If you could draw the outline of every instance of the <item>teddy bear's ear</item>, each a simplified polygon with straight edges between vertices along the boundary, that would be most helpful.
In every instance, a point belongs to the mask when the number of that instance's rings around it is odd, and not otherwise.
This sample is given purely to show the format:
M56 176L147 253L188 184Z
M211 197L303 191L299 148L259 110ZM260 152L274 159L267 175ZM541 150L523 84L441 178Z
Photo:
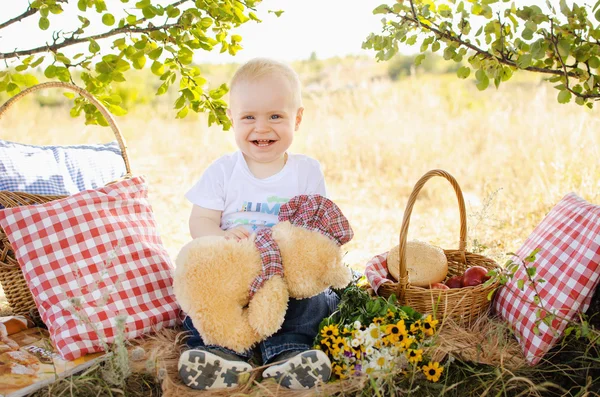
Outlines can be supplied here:
M289 297L288 289L286 284L282 278L278 276L273 276L265 282L259 290L254 295L250 301L248 308L248 316L251 327L261 336L266 338L279 330L285 318Z

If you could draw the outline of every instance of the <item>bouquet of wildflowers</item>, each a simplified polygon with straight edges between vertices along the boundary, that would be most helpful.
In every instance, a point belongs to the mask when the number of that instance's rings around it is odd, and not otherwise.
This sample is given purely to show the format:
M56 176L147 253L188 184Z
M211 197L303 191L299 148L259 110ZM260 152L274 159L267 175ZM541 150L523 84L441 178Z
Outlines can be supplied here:
M424 316L409 307L401 307L397 305L396 299L393 295L387 300L381 297L372 298L367 292L356 285L352 284L343 291L338 309L335 313L321 322L315 342L315 348L322 350L328 355L332 363L333 374L338 378L345 379L354 375L368 375L378 372L422 373L429 381L438 382L444 368L439 363L427 360L424 356L424 348L432 344L432 337L436 332L437 321L430 315Z

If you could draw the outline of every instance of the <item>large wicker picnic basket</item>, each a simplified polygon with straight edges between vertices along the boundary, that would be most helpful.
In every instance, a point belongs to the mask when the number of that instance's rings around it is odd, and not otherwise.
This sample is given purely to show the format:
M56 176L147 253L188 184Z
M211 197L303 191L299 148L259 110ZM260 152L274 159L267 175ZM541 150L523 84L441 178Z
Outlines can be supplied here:
M19 314L29 316L33 319L40 319L32 296L8 239L4 231L0 226L0 282L11 310L13 314ZM127 151L126 143L114 119L104 106L87 91L77 86L61 82L48 82L33 86L12 97L0 107L0 118L18 101L27 95L43 89L56 87L71 90L81 95L97 108L107 121L115 136L121 150L121 155L125 164L126 173L123 178L131 177L131 171ZM40 204L67 197L62 196L31 194L23 192L0 191L0 205L6 208L35 204Z
M466 287L454 289L430 289L409 285L406 264L406 244L412 210L420 191L427 181L436 175L442 177L450 182L455 191L458 202L460 214L460 239L458 249L443 249L448 261L448 277L461 274L468 268L472 266L482 266L490 270L495 269L500 270L499 265L493 260L484 256L466 251L467 231L465 204L461 189L454 177L444 170L430 170L415 185L407 203L399 236L399 279L397 283L383 283L376 292L383 297L390 297L393 293L397 296L399 304L409 306L422 313L434 313L438 319L450 318L462 324L468 324L488 310L492 293L499 285L498 276L487 282L473 287Z

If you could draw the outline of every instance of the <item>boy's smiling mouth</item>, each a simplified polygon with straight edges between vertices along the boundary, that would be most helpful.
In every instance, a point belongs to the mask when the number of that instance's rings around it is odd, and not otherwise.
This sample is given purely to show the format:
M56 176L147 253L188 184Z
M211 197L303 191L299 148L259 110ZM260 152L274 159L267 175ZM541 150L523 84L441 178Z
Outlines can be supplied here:
M250 141L256 146L261 147L266 147L276 142L275 140L268 140L262 139L260 140L254 140Z

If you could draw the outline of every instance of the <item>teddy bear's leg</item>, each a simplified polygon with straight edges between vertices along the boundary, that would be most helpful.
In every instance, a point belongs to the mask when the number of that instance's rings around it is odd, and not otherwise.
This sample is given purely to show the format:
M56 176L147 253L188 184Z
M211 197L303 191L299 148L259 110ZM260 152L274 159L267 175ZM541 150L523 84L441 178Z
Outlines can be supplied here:
M248 309L250 326L260 335L264 338L270 336L279 330L284 321L288 303L289 295L287 286L283 279L278 276L274 276L265 282L261 288L256 292L250 301Z
M195 312L188 313L203 339L204 343L208 345L213 344L226 347L239 353L246 351L262 339L262 336L250 325L248 309L243 308L238 304L232 300L224 299L220 299L221 303L218 305L218 309L210 305L205 305L202 309Z

